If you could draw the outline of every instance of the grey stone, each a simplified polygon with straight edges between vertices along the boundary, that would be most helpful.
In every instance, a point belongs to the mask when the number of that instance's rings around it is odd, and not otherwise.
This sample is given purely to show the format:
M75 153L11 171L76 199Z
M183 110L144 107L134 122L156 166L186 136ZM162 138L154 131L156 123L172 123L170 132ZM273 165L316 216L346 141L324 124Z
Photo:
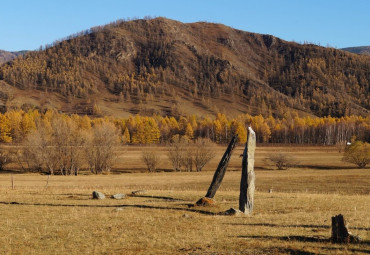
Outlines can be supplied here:
M135 190L137 191L132 191L132 193L130 194L135 195L140 195L145 194L148 192L145 190Z
M242 174L240 188L239 206L239 210L246 214L252 215L254 198L255 184L254 160L254 156L256 147L256 135L252 128L248 126L248 136L243 155L242 166Z
M220 214L230 216L240 215L243 214L240 210L232 208L230 208L230 209Z
M120 194L115 194L111 196L111 198L116 199L123 199L127 196L124 194L122 194L118 193Z
M92 195L93 197L93 199L105 199L105 195L102 193L98 191L93 191Z

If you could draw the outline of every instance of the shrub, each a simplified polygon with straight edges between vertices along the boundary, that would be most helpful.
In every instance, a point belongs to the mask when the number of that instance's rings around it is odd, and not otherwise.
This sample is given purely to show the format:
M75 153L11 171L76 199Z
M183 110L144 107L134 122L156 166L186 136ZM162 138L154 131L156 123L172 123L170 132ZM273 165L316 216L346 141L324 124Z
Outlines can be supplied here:
M9 153L3 152L0 151L0 171L4 170L5 165L9 163L10 159L9 155L7 154Z
M148 149L147 149L142 152L142 158L146 165L149 172L155 172L160 162L160 159L156 152L152 150Z
M342 161L355 164L360 168L365 168L366 166L370 161L370 144L366 142L356 141L350 145L345 148L344 155L342 159Z
M195 141L194 158L194 163L197 171L200 172L205 165L215 156L214 144L209 139L203 138L199 138Z
M273 162L274 164L278 169L279 170L285 170L289 169L289 168L297 165L298 163L298 162L294 157L289 155L290 154L282 153L281 152L279 153L270 155L267 159L269 161Z

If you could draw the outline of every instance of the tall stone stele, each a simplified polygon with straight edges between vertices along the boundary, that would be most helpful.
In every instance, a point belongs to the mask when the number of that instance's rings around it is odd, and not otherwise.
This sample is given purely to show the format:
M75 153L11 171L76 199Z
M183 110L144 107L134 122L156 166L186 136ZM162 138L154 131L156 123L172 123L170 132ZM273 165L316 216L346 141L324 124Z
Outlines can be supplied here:
M255 187L255 182L254 161L254 157L256 145L256 135L252 128L248 126L248 136L243 155L242 164L242 172L240 188L239 206L239 210L245 214L249 215L252 214L253 208L253 203Z

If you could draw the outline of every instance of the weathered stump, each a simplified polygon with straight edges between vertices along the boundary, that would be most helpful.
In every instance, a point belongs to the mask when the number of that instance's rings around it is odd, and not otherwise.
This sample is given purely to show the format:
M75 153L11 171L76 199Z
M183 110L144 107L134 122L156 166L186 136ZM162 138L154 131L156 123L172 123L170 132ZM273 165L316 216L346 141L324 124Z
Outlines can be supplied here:
M354 243L360 242L360 238L357 236L352 235L348 230L343 215L339 214L340 215L333 216L332 219L332 227L331 242L334 243L351 243L356 242Z
M256 137L255 133L251 127L248 127L248 136L243 155L242 164L242 172L240 188L239 207L240 211L246 214L251 214L253 210L253 203L255 187L254 159L254 155L256 146Z
M237 143L237 139L238 137L239 136L235 135L230 142L217 168L213 177L213 179L205 197L209 198L213 198L215 195L219 187L220 186L226 172L227 167L233 151Z

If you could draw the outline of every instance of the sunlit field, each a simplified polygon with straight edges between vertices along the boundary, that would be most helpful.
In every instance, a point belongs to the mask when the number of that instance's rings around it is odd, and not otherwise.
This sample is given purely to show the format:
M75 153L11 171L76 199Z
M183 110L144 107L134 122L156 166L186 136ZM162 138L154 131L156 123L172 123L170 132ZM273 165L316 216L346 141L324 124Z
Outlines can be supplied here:
M0 254L362 254L370 253L370 169L357 169L352 165L341 162L341 155L335 147L258 147L256 154L256 190L253 216L224 216L218 214L230 208L238 208L241 157L243 147L236 147L223 182L215 197L217 204L211 207L189 207L206 193L225 146L218 146L216 157L200 172L173 172L167 159L165 147L152 148L161 154L162 161L157 173L147 173L141 158L142 146L120 148L114 168L110 174L94 175L83 172L78 176L48 176L35 173L22 173L15 168L0 175ZM360 244L339 245L330 243L331 217L342 213L349 224L349 230L363 239ZM300 162L298 166L287 170L275 170L274 166L264 160L270 153L282 151L295 156ZM118 193L130 194L136 190L145 190L145 193L119 200L110 199L111 195ZM92 193L95 189L106 194L106 200L92 200Z

